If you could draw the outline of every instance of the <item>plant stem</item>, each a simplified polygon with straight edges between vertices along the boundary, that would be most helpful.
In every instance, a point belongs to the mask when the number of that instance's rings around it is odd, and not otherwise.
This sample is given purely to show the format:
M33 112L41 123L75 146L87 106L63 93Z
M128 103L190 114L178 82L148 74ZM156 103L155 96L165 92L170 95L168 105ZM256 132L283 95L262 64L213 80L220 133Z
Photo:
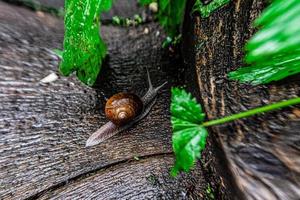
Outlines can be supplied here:
M253 109L243 112L236 114L231 115L223 118L209 121L203 123L202 126L206 127L215 125L224 124L224 123L239 119L251 116L258 114L265 113L263 112L271 111L279 109L300 103L300 98L298 97L296 98L295 98L280 102L265 106Z

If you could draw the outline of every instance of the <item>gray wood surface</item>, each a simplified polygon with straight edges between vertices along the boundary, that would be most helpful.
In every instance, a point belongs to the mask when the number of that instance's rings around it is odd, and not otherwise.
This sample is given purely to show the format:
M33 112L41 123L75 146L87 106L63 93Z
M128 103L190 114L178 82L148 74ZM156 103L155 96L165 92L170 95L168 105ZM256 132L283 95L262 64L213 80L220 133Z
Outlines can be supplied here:
M198 74L189 78L197 81L199 90L192 89L202 103L209 119L213 119L271 103L294 97L300 95L300 75L287 78L285 80L263 86L253 86L228 80L226 76L229 72L243 65L243 49L246 42L255 31L251 26L254 20L265 6L266 1L258 0L240 0L234 1L212 14L208 19L202 19L198 16L188 17L184 29L184 49L193 46L190 50L185 52L184 58L188 68L187 76L194 73ZM260 200L264 199L275 200L300 199L300 151L299 147L300 137L300 106L289 108L237 121L224 125L210 128L210 133L216 140L223 151L224 161L231 172L231 176L239 191L247 199L253 199ZM189 36L194 33L194 37Z
M59 80L46 84L39 81L52 72L57 73L59 60L52 50L56 48L61 48L63 39L63 21L41 12L35 12L19 7L0 2L0 148L0 199L50 198L73 199L75 197L89 199L94 197L99 199L199 199L206 195L205 189L207 185L200 166L188 175L182 175L175 179L169 177L169 170L173 162L169 114L170 86L180 84L178 73L182 67L181 63L167 56L167 50L161 49L161 43L164 37L162 31L156 23L150 23L137 27L126 28L110 26L102 26L102 33L104 40L108 43L109 53L96 88L90 88L81 84L74 76L68 77L59 76ZM85 142L92 132L106 122L103 113L103 106L106 97L120 91L132 91L142 95L147 89L145 67L149 68L155 86L168 80L168 86L162 89L157 102L149 116L127 131L110 139L106 142L91 148L84 148ZM144 34L144 28L149 28L149 34ZM133 159L136 155L140 160Z
M105 22L110 22L113 17L117 16L125 18L132 18L137 14L141 16L145 17L147 12L145 11L144 7L139 4L137 0L114 0L113 3L112 7L110 11L104 12L101 15L101 20ZM63 0L2 0L13 4L20 5L36 10L44 10L49 12L58 11L63 11L65 1Z
M66 185L59 188L53 191L48 192L41 196L41 199L117 199L134 199L138 200L143 199L194 199L204 198L203 192L206 189L203 187L204 183L202 179L198 179L189 175L181 177L177 179L170 179L169 174L169 167L173 162L173 158L170 156L163 156L159 155L159 156L144 158L137 162L132 160L100 170L96 174L91 174L87 177L79 180L71 181ZM196 170L193 175L202 176L200 170Z

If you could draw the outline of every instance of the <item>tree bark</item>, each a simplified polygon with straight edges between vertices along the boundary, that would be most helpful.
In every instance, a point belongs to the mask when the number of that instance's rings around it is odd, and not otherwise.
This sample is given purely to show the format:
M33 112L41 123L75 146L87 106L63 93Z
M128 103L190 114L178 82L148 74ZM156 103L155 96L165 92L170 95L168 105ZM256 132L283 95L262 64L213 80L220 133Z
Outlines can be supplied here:
M270 103L294 97L300 95L300 76L297 75L278 82L259 86L253 86L228 80L227 74L231 71L243 66L244 46L247 41L255 32L251 25L266 5L263 0L236 0L214 12L209 18L205 19L195 15L186 14L186 22L184 28L184 49L191 49L184 56L187 67L187 76L192 76L190 80L195 80L198 84L198 91L192 88L193 84L187 82L193 93L197 94L207 114L207 119L214 119L243 111ZM231 173L232 179L238 190L246 199L300 199L300 156L299 141L300 123L299 106L292 107L240 120L223 125L210 128L210 133L223 151L223 160ZM190 2L188 13L193 3ZM190 34L195 35L191 39ZM196 74L195 78L192 74Z

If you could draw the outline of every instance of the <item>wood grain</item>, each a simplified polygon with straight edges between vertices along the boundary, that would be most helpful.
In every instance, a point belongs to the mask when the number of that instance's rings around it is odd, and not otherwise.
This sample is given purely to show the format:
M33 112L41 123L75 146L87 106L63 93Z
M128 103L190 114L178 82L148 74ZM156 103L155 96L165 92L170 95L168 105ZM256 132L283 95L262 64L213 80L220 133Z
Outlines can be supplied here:
M130 161L98 171L96 174L91 174L86 178L80 180L72 181L66 186L63 186L53 192L46 193L39 199L120 199L190 199L197 199L205 196L205 186L203 179L199 179L187 174L176 178L176 179L169 177L169 167L173 162L173 158L169 156L157 156L155 157L147 158L136 161ZM195 170L193 174L198 176L202 176L200 170Z
M68 77L59 76L58 80L48 84L41 83L40 80L52 72L58 73L59 60L52 50L61 47L63 39L63 25L62 21L42 12L35 12L0 2L0 131L0 178L1 182L0 195L1 199L19 199L45 197L72 197L80 191L85 184L87 192L81 195L90 195L101 199L101 195L116 197L125 196L134 199L138 197L154 197L158 195L166 199L188 194L199 199L201 195L198 188L203 188L204 183L200 167L187 178L169 179L168 169L172 166L171 151L171 135L169 117L169 89L171 85L175 85L180 82L178 70L182 67L181 63L168 56L166 51L160 47L165 35L156 23L151 23L136 27L126 28L110 26L102 26L102 33L104 40L108 43L109 53L96 87L90 88L81 84L74 76ZM169 84L161 92L157 103L147 118L128 130L102 144L96 146L92 148L84 148L86 139L107 120L103 117L103 105L107 97L119 91L131 91L141 95L146 91L147 87L145 67L149 68L155 86L167 80ZM158 176L164 178L160 187L141 185L152 172ZM142 162L125 162L136 156L145 158ZM125 185L117 187L118 180L113 180L113 174L119 177ZM147 34L143 34L146 27L151 31ZM100 186L101 190L91 185ZM103 182L105 176L107 181Z
M102 22L107 23L111 23L112 18L115 16L126 18L132 18L137 14L144 18L149 17L149 11L146 11L143 6L139 4L137 0L114 0L113 3L112 7L109 11L101 13L101 17L100 18ZM64 0L29 0L31 1L25 0L2 0L11 4L19 5L35 10L40 10L55 13L63 11L65 2Z
M199 96L209 119L213 119L282 100L300 95L300 76L297 75L276 83L272 83L264 86L252 86L227 80L227 73L243 65L243 49L246 42L255 32L251 25L255 19L266 5L262 0L237 0L230 3L212 14L208 19L203 19L196 15L192 18L187 17L187 28L192 30L194 36L192 40L187 33L183 38L187 42L186 46L193 46L192 51L194 56L185 55L187 65L190 71L194 72L195 65L199 91ZM300 106L293 107L241 120L221 126L211 128L210 133L214 135L224 153L224 162L226 162L232 177L240 192L247 199L287 199L300 199L300 154L299 143L300 121L298 113Z

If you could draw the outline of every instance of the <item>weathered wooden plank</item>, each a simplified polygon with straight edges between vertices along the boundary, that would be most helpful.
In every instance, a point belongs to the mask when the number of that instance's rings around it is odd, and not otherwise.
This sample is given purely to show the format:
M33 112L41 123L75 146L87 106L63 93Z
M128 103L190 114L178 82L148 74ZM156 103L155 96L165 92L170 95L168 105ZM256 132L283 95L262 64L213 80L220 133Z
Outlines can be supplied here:
M164 36L157 24L151 23L135 28L124 28L109 26L102 26L103 39L108 42L109 54L105 65L102 70L97 88L89 88L78 82L74 76L68 78L60 76L58 80L48 84L38 82L52 72L57 72L59 62L52 49L61 47L63 36L63 25L62 21L41 12L34 12L0 2L0 136L0 178L1 182L0 195L1 199L22 199L31 197L35 198L48 192L45 197L53 195L61 196L72 195L79 191L82 185L91 186L90 180L102 188L107 188L105 195L119 196L130 195L126 190L131 191L133 196L145 194L145 198L155 193L161 194L162 198L166 198L178 188L192 196L201 197L198 188L202 188L203 178L199 168L184 181L182 177L172 180L168 178L168 169L172 164L170 156L171 150L171 137L169 117L169 86L179 84L178 71L182 67L179 61L170 62L169 57L164 56L167 52L160 47ZM136 91L140 96L146 89L147 85L146 80L145 67L149 68L155 84L160 84L166 80L170 83L163 89L154 108L147 118L129 130L103 143L92 148L84 148L85 142L92 132L106 122L103 115L103 105L105 98L119 91ZM165 178L166 186L154 187L148 192L149 187L140 186L133 178L144 180L153 171ZM113 190L117 186L106 186L107 182L101 182L102 177L108 177L112 174L119 174L127 185L121 187L122 191ZM126 161L131 160L135 156L147 158L140 163L132 163L127 167ZM98 196L104 192L95 187L89 189L87 194ZM87 179L90 172L95 173L91 179ZM143 34L146 27L150 30L149 34ZM140 176L128 176L135 173ZM192 187L192 183L201 184ZM182 194L175 192L174 196ZM69 179L73 184L68 185Z
M137 14L141 16L145 16L146 14L145 9L139 4L137 0L114 0L113 3L111 10L107 12L102 13L101 16L101 20L105 21L109 20L109 21L115 16L117 16L127 18L132 18ZM40 10L50 11L50 12L54 10L58 11L64 9L64 0L30 0L32 1L24 0L3 0L10 3L11 3L28 7L32 9L38 9L36 10L42 9Z
M169 156L158 156L142 159L138 161L135 160L124 163L101 170L94 174L90 174L89 177L78 180L72 181L65 186L63 186L56 190L47 193L40 197L40 199L120 199L190 199L199 199L199 197L204 198L206 195L206 186L204 180L195 178L194 175L201 176L201 170L195 170L193 174L182 176L176 179L169 176L169 167L173 162L173 158Z
M231 81L226 78L227 73L243 65L243 48L245 43L255 31L250 25L265 6L264 1L256 0L241 0L232 2L216 12L208 19L202 19L198 16L186 19L190 22L186 29L191 29L194 34L194 39L186 33L185 37L186 46L193 45L194 58L185 53L186 62L189 67L188 71L193 72L196 65L197 77L201 101L210 120L249 109L300 95L300 76L298 75L276 83L272 83L265 86L252 86ZM209 133L214 134L225 154L224 158L232 174L233 180L246 199L300 199L300 178L299 173L300 167L299 131L300 133L299 106L294 107L243 120L239 120L229 124L211 128ZM203 46L199 45L203 42Z
M64 0L33 0L33 2L44 6L47 7L55 8L58 9L62 9L64 6Z

